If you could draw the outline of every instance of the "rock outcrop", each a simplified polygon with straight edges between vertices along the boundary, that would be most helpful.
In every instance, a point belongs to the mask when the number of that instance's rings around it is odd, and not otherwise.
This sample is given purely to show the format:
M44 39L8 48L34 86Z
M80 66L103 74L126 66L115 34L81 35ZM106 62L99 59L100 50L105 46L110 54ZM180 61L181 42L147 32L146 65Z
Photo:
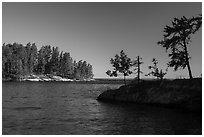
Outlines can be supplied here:
M190 80L182 80L164 81L161 83L158 81L145 81L141 83L137 84L131 84L126 86L122 86L118 89L114 90L109 90L104 92L98 96L97 100L104 101L116 101L129 102L145 104L160 105L170 107L178 107L193 111L201 111L202 109L202 79L194 79Z

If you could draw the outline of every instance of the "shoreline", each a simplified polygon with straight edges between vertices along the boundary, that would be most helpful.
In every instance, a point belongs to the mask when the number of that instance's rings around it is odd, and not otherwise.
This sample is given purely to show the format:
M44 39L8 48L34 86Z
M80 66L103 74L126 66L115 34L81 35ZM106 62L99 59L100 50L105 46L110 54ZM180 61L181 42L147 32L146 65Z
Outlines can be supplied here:
M167 107L172 108L180 108L186 110L197 112L202 112L202 79L198 79L186 80L182 80L164 81L160 83L159 81L152 81L136 84L130 84L125 87L126 86L121 86L120 88L113 90L109 90L105 91L98 96L97 99L98 101L111 102L119 102L141 104L159 106Z
M76 83L80 82L81 83L98 84L118 84L123 85L124 83L123 79L114 79L104 78L100 78L84 79L81 80L77 79L70 79L62 78L62 77L59 79L46 79L44 80L45 75L36 75L38 78L35 77L34 80L31 78L26 78L23 76L22 75L21 79L13 79L9 77L6 78L2 78L2 82L63 82ZM132 79L127 79L127 83L130 83L134 80ZM41 77L43 78L39 78L39 76ZM54 77L58 77L60 76L56 76Z
M14 78L9 77L5 78L2 78L2 82L7 82L11 81L20 82L51 82L55 81L54 82L58 81L63 82L69 82L84 81L95 81L95 79L91 78L93 79L84 79L78 80L80 79L75 79L65 78L60 76L48 74L37 75L31 74L30 75L20 76L18 76Z

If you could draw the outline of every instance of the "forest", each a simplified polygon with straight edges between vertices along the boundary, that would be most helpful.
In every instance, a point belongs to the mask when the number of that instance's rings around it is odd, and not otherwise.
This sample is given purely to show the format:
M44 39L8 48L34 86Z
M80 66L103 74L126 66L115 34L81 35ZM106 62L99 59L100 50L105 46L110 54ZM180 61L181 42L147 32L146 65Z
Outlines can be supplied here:
M32 43L28 42L25 46L21 44L16 43L10 44L6 44L4 43L2 47L2 77L5 79L9 78L14 79L19 79L19 78L34 74L37 75L49 75L47 74L63 77L61 78L78 79L76 80L92 79L93 77L93 70L92 65L82 60L77 61L73 60L69 52L67 52L59 51L59 47L51 47L50 45L42 46L38 51L38 49L35 43L30 44Z

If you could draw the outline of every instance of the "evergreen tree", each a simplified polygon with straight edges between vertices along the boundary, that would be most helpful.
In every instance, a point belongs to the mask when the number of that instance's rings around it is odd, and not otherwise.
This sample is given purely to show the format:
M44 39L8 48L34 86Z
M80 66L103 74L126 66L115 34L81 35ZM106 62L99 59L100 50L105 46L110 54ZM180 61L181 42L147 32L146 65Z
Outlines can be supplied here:
M44 73L47 74L51 74L52 67L50 62L52 54L52 50L50 45L46 45L43 50L44 57L45 63L45 69Z
M85 61L83 61L81 69L81 78L84 79L87 77L87 72L86 74L87 70L86 72L87 68L87 62Z
M30 56L30 63L31 61L30 65L31 63L30 68L30 72L32 73L36 72L38 62L37 57L38 57L37 52L37 47L34 42L31 47Z
M74 71L73 76L75 79L79 79L80 75L79 73L81 73L79 71L77 62L74 60L73 65Z
M92 79L93 77L93 70L92 65L88 64L86 68L86 79Z
M9 75L11 72L11 67L12 63L11 65L12 61L11 63L12 59L12 53L11 44L4 45L6 44L4 43L2 47L2 72L3 70L2 75L5 79L5 77L9 76Z
M72 58L68 52L63 53L63 52L60 53L58 47L55 47L51 48L51 46L43 46L39 49L39 52L34 42L33 44L29 43L24 46L21 44L15 43L11 44L7 44L6 46L5 42L2 47L2 75L4 78L9 77L17 78L24 75L28 75L33 73L44 74L50 74L59 75L63 77L71 78L84 79L88 79L93 77L92 66L85 61L80 60L77 64L75 60L74 63Z
M50 65L50 71L51 69L50 73L57 74L57 73L59 70L59 52L58 47L53 47L52 49L52 53L51 58L49 63L50 63L49 67Z
M82 69L83 65L82 67L83 61L81 60L79 60L77 64L76 73L76 75L75 75L77 79L81 79L79 80L83 79L82 76Z
M72 59L70 55L70 53L66 52L63 54L62 62L63 66L62 67L62 73L64 77L66 77L70 78L74 71L73 66Z
M141 62L142 58L138 56L136 59L137 60L132 61L132 66L136 67L135 68L134 71L136 71L137 75L137 79L139 83L140 80L140 73L144 73L141 71L140 65L143 64L142 60Z
M11 76L16 78L19 75L23 75L24 73L23 66L23 62L25 59L25 48L21 45L23 44L13 43L12 48L11 46L12 52L11 59L10 74Z
M59 61L59 68L58 75L62 76L63 74L63 64L64 66L63 61L63 51L60 52Z
M36 71L37 59L37 48L34 42L31 46L31 43L29 42L25 47L26 52L26 56L25 60L23 64L26 72L26 74L30 74L34 72L35 69Z
M186 69L184 68L187 66L189 74L189 78L192 79L192 74L189 61L190 57L189 58L189 53L187 49L187 45L191 42L191 34L193 34L197 31L198 31L202 24L202 15L188 19L184 16L182 18L178 19L179 18L174 18L174 21L172 21L172 26L166 26L164 29L164 40L158 42L158 44L166 48L166 50L168 50L170 51L169 56L171 59L171 60L168 64L169 67L174 67L175 72L178 68Z
M45 46L42 46L38 52L38 60L37 69L37 73L42 74L45 72L45 66L47 62L47 60L45 58Z
M32 72L31 67L31 62L30 58L31 50L31 43L29 43L31 42L27 43L25 47L26 53L26 59L24 63L24 66L27 73L32 73L31 70Z

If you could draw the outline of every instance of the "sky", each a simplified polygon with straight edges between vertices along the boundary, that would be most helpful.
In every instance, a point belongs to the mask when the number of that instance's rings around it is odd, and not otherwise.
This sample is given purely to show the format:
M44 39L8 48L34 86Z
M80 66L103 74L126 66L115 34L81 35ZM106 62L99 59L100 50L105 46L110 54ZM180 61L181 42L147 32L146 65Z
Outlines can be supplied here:
M152 65L152 58L156 58L159 62L158 67L161 69L166 69L168 60L170 60L164 48L158 45L157 42L163 39L163 30L166 25L170 25L174 17L179 18L183 16L190 17L196 16L202 13L202 3L200 2L150 2L125 2L103 3L99 2L95 3L86 2L84 3L80 2L76 3L67 2L63 3L26 3L2 2L2 43L12 43L17 42L25 45L29 42L36 43L39 49L43 45L59 46L60 51L70 52L73 59L77 61L81 60L85 60L93 66L94 78L108 78L105 72L113 69L109 60L122 50L132 59L134 59L138 56L141 56L144 62L141 66L141 70L143 71L142 78L151 78L144 75L150 72L147 66ZM188 49L191 57L190 63L193 76L196 77L202 75L202 28L196 34L192 35L192 41L189 45ZM166 78L173 78L188 77L188 73L187 68L183 70L173 71L173 68L169 68ZM136 77L135 73L129 77Z

